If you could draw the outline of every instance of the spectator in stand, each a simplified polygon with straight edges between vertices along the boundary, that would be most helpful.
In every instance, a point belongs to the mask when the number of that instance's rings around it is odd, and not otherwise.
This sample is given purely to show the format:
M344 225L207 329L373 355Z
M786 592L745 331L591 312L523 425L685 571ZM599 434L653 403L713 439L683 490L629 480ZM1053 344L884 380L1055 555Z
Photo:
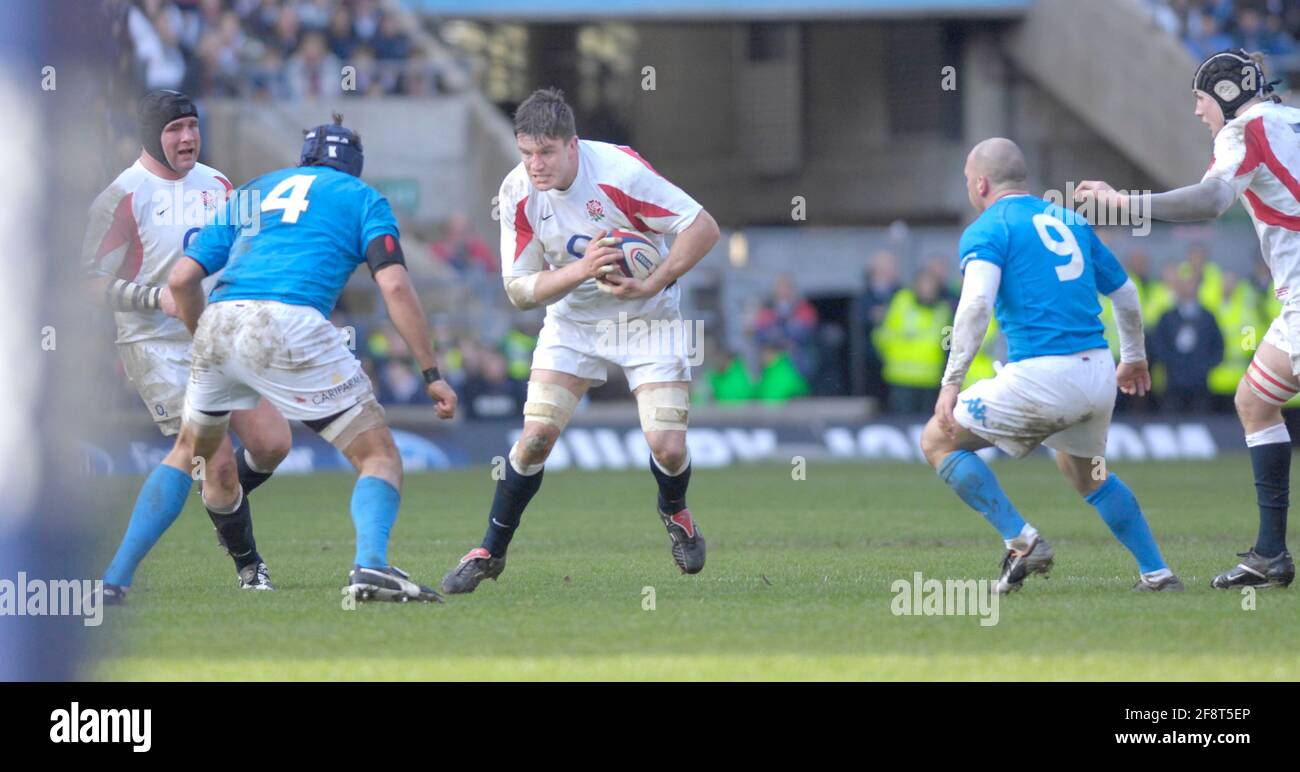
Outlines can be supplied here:
M380 369L381 377L385 388L386 404L424 404L430 402L422 379L417 373L412 360L406 358L386 360Z
M354 16L354 30L359 41L370 43L378 32L382 16L377 0L359 0L355 5Z
M1193 56L1199 60L1203 60L1215 52L1233 47L1233 39L1222 31L1219 20L1209 13L1201 13L1196 23L1185 41Z
M202 93L216 96L233 97L239 95L243 79L240 68L240 57L245 41L239 18L233 11L226 11L216 24L208 25L198 45L195 65L191 69L194 75L187 87L188 93Z
M521 317L508 331L499 344L501 350L507 358L508 366L508 374L512 378L526 383L530 377L532 359L541 327L541 321L537 315Z
M1176 38L1183 38L1187 30L1189 0L1146 0L1155 23L1168 34Z
M726 351L716 344L712 347L715 355L706 358L706 362L710 363L701 380L707 385L709 394L714 402L725 404L743 403L755 399L758 393L758 384L751 376L743 356L737 353Z
M927 260L923 269L934 277L938 290L939 297L948 303L955 312L960 296L961 285L952 268L953 261L949 256L934 254Z
M933 272L922 270L917 273L911 288L904 288L895 294L882 322L875 331L874 341L884 363L884 378L889 387L888 405L892 412L904 414L923 414L933 409L946 360L944 341L953 320L952 308L940 295L939 282Z
M295 54L299 50L303 36L298 14L295 6L286 3L280 10L275 18L274 27L266 44L276 49L281 56L287 59Z
M1125 269L1137 288L1140 300L1145 303L1151 281L1150 260L1147 251L1140 247L1134 247L1127 254L1124 261Z
M1288 55L1296 53L1297 48L1295 35L1291 32L1284 13L1270 13L1266 19L1268 34L1286 48L1269 52L1281 55ZM1295 0L1288 0L1289 4L1296 5Z
M1300 39L1300 3L1295 0L1288 0L1281 15L1281 29L1287 33L1292 39Z
M256 6L242 14L249 26L251 33L262 39L270 39L275 33L278 21L283 9L281 0L261 0ZM285 55L289 52L281 52Z
M761 352L762 371L755 387L754 397L762 401L772 403L784 402L794 398L808 396L811 391L807 380L795 365L788 351L770 346L764 346Z
M401 27L398 17L392 14L384 14L381 19L380 26L371 44L378 59L385 62L404 59L410 54L410 42L408 37Z
M1259 9L1251 5L1243 4L1237 10L1235 18L1235 33L1233 37L1233 45L1251 52L1260 51L1268 54L1283 55L1291 53L1296 47L1290 37L1269 23Z
M889 250L878 250L869 259L866 271L866 286L858 301L859 317L865 337L866 393L883 403L888 393L882 374L883 363L877 350L871 341L875 328L880 324L895 293L901 288L897 256Z
M489 419L516 419L522 412L527 390L527 383L508 378L508 364L504 355L495 350L488 350L478 359L478 370L468 376L460 391L461 404L465 406L469 418L482 420Z
M138 61L143 67L146 89L166 88L171 89L181 88L186 72L186 62L179 45L179 38L175 27L179 19L168 11L175 11L174 7L169 6L156 12L151 16L131 14L129 23Z
M1165 412L1176 413L1202 412L1208 410L1211 401L1207 378L1212 369L1224 359L1224 342L1217 320L1198 300L1198 287L1193 277L1179 275L1175 281L1176 306L1161 317L1151 337L1151 358L1164 364L1167 383L1162 405Z
M463 211L457 211L449 218L446 233L443 238L431 245L431 250L436 258L452 267L461 275L473 273L484 274L494 274L498 269L496 257L492 248L479 236L473 231L467 214Z
M283 101L289 99L289 87L285 78L283 61L276 50L267 47L258 63L249 73L249 82L254 99L265 101Z
M176 27L181 49L188 53L194 53L198 51L205 35L218 29L223 7L222 0L174 0L176 6L179 10Z
M354 30L352 15L347 5L340 4L335 10L331 18L328 30L329 45L332 53L342 61L349 61L353 54L355 48L359 45L359 41Z
M811 377L816 368L815 333L818 319L815 308L798 294L789 276L781 275L775 280L773 294L759 309L754 320L754 335L759 347L786 352L802 377L806 379Z
M328 26L331 15L331 8L338 0L299 0L296 6L302 27L306 30L321 31Z
M308 98L312 99L339 94L342 80L341 65L335 57L329 53L323 33L313 32L305 35L299 50L286 64L286 81L289 93L295 99Z
M410 56L402 69L399 89L400 93L412 97L426 97L436 95L440 89L438 78L438 68L429 57L427 51L421 47L412 48Z
M1260 339L1269 324L1259 314L1258 294L1250 282L1242 281L1233 273L1223 272L1223 297L1220 303L1210 309L1217 321L1224 344L1222 362L1210 371L1207 383L1212 396L1212 407L1215 412L1233 412L1236 388L1244 376Z
M354 80L352 89L345 91L345 95L366 97L383 95L387 92L377 62L370 48L365 45L360 45L353 49L352 58L345 63L354 68Z
M1211 260L1207 246L1203 243L1197 242L1189 246L1186 259L1178 268L1179 275L1193 280L1199 294L1199 302L1207 308L1215 306L1222 298L1222 271L1218 264Z

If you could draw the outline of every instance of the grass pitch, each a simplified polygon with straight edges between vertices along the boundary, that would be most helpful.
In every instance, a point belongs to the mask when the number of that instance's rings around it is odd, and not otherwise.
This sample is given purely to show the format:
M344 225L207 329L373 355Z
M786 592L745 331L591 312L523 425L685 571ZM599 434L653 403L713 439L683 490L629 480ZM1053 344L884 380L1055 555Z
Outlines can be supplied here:
M109 609L93 636L104 656L89 668L88 678L139 680L691 679L1266 680L1300 678L1300 587L1259 592L1250 611L1241 593L1210 590L1207 582L1253 542L1256 519L1249 461L1244 455L1208 462L1123 464L1117 471L1137 493L1169 562L1189 586L1185 594L1132 594L1137 567L1091 508L1074 495L1046 457L993 465L1010 497L1057 549L1052 578L1032 577L1023 591L1000 602L997 625L981 626L976 616L896 616L890 584L920 572L928 579L995 577L1002 548L997 534L921 465L810 465L806 480L793 480L789 466L695 470L688 501L708 541L708 566L697 577L678 574L654 508L655 487L649 471L550 473L525 516L502 578L442 605L367 604L347 611L340 591L353 557L353 533L348 507L352 476L275 477L251 497L259 544L278 590L269 594L238 591L231 562L219 549L197 495L138 571L127 607ZM408 476L389 558L430 585L481 539L494 483L484 469ZM124 528L138 479L102 482L117 514L105 531L104 565Z

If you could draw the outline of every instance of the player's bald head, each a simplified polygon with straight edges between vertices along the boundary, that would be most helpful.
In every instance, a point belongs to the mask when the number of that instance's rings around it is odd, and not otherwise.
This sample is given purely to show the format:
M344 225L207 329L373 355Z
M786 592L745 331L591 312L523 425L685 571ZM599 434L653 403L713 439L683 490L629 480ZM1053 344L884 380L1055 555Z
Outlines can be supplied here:
M964 171L966 178L969 200L977 212L982 212L995 201L1002 191L1022 189L1028 175L1023 153L1013 141L1003 138L991 138L976 145L968 155Z
M995 189L1024 183L1028 177L1025 157L1015 142L1005 138L998 137L983 141L976 145L970 153L969 160L971 171L980 176L987 178L991 186Z

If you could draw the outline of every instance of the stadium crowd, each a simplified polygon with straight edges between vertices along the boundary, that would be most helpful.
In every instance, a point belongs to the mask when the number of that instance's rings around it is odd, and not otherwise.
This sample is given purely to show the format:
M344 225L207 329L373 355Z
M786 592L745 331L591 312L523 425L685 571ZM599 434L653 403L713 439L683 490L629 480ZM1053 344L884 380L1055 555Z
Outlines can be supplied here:
M1280 309L1263 262L1251 277L1239 277L1211 262L1207 248L1199 243L1190 247L1183 262L1168 264L1155 276L1146 253L1135 248L1124 261L1141 294L1156 391L1145 399L1120 398L1120 411L1180 413L1232 410L1232 397L1257 344ZM927 413L932 409L946 362L946 347L960 290L960 280L946 255L934 255L922 261L910 280L903 282L898 255L881 249L868 258L847 334L863 354L865 394L878 400L883 410L901 414ZM825 328L836 323L819 320L815 306L797 292L788 277L777 277L771 294L745 321L746 350L727 353L712 347L701 376L703 395L719 402L778 401L813 395L849 396L843 382L827 389L827 359L841 354L826 342ZM968 376L967 383L995 375L995 363L1006 360L1006 344L994 320ZM1118 362L1117 336L1109 303L1102 297L1102 320Z
M1290 57L1298 52L1297 41L1300 37L1300 0L1148 0L1157 24L1168 32L1184 42L1195 58L1200 60L1217 51L1229 48L1243 48L1252 52L1258 51L1277 57ZM1293 71L1295 66L1285 66L1284 70Z
M125 15L133 78L143 89L170 88L197 96L237 97L281 101L311 98L339 91L344 65L353 67L353 80L344 93L358 97L391 95L426 96L458 90L465 81L458 64L418 43L397 14L385 11L381 0L120 0Z

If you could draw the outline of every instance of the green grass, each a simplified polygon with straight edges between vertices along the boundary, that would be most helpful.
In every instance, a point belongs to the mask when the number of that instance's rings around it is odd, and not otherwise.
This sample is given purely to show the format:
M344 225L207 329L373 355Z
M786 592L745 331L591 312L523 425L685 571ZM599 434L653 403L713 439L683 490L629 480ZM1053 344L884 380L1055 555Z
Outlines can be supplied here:
M1011 498L1057 548L1057 567L1050 579L1032 578L1021 593L1000 602L998 624L985 627L973 616L894 616L890 584L920 571L928 578L981 578L994 576L1002 545L993 530L920 465L811 465L805 481L792 480L789 466L696 470L689 499L709 543L708 566L700 576L681 576L671 562L666 536L653 510L653 483L648 471L551 473L526 515L502 579L442 605L371 604L344 611L340 589L352 558L352 527L347 511L351 476L277 477L252 496L260 548L271 566L276 593L241 593L196 497L138 571L130 600L95 630L107 653L87 675L107 679L1072 679L1295 679L1300 676L1300 588L1259 592L1255 611L1244 610L1241 594L1209 590L1207 582L1253 540L1256 519L1247 458L1205 462L1127 464L1118 470L1139 496L1170 563L1190 588L1184 595L1130 593L1137 568L1090 507L1076 497L1046 458L994 464ZM493 484L486 469L410 477L389 559L432 584L482 535ZM102 494L121 505L104 541L114 543L125 524L135 481L118 481ZM655 611L642 610L644 587L655 588Z

